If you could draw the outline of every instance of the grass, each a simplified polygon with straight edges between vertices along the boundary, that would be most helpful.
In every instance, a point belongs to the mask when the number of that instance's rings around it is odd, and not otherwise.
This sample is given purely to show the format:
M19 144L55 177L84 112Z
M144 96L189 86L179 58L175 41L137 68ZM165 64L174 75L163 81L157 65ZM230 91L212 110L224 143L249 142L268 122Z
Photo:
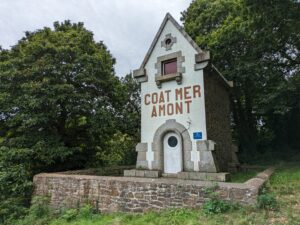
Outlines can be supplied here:
M252 170L250 171L242 172L238 172L231 175L231 180L228 182L239 183L243 183L252 178L256 176L256 174L264 170Z
M32 217L28 219L26 218L18 223L24 225L28 224L33 225L45 224L54 225L142 225L166 225L170 224L187 225L197 224L210 225L266 225L270 224L277 225L281 224L300 225L300 163L282 163L277 166L274 174L266 185L265 190L275 196L278 207L276 210L266 209L261 209L257 207L234 207L226 213L208 215L201 209L196 210L184 209L178 209L164 210L160 212L150 212L142 214L117 213L111 214L93 214L91 208L85 207L79 210L68 211L56 216L51 215L48 219L39 218L34 220ZM242 181L249 177L253 177L256 172L254 171L243 175L239 175L233 179L236 181ZM42 221L41 223L37 221Z

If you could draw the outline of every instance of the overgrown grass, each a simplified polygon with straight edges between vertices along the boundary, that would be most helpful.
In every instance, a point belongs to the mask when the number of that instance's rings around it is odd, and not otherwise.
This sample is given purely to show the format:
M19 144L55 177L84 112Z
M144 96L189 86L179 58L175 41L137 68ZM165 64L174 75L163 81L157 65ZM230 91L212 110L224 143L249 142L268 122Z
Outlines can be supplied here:
M32 225L40 225L44 224L55 225L114 225L118 224L135 225L160 225L176 224L181 225L185 224L190 225L194 224L213 225L251 225L272 224L277 225L281 224L300 225L300 163L279 164L274 174L266 185L265 189L260 198L260 204L254 207L227 207L222 207L221 213L206 213L205 209L192 210L188 209L178 209L164 210L160 212L150 212L142 214L117 213L111 214L100 214L94 213L92 209L88 206L78 209L73 209L67 210L58 215L46 210L45 208L40 209L39 207L33 206L28 216L21 221L16 222L13 224Z
M243 183L252 178L256 176L257 174L258 173L262 171L263 170L250 170L252 171L240 172L239 172L231 174L231 178L230 182L239 183Z

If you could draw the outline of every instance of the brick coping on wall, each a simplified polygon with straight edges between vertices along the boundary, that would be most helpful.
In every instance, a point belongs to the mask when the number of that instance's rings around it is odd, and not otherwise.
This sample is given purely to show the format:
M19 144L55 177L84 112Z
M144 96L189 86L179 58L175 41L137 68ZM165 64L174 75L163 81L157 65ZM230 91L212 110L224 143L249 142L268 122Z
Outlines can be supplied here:
M235 202L246 205L252 205L256 204L258 194L260 189L272 174L274 169L270 168L260 173L253 178L243 183L234 183L205 181L185 180L170 178L156 178L124 177L97 176L85 175L74 175L54 173L43 173L35 175L33 180L35 187L34 195L41 196L50 196L50 205L57 210L60 207L76 207L87 202L91 203L95 208L102 212L115 212L119 211L140 212L144 212L150 210L158 210L166 208L178 208L182 207L195 208L200 206L210 197L205 195L206 188L216 186L220 199Z

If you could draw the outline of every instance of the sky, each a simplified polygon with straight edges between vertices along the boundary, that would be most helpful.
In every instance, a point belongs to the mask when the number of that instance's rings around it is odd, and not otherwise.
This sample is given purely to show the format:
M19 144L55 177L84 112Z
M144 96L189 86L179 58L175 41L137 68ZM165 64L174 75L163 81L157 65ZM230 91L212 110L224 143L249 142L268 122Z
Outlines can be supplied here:
M117 61L115 68L117 76L123 76L131 72L130 71L139 67L166 13L168 12L180 23L181 12L185 10L189 5L192 0L0 0L0 47L7 49L16 44L18 40L24 36L25 31L33 31L45 27L49 27L53 28L53 22L58 21L71 20L71 22L84 22L86 28L94 33L94 39L97 41L103 41Z

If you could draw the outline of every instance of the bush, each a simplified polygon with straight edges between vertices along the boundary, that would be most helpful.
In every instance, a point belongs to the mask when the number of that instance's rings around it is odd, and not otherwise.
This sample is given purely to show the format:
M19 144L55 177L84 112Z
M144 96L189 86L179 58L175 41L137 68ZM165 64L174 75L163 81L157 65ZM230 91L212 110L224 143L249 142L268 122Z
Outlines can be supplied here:
M47 225L53 213L49 207L49 197L43 197L37 196L32 199L32 203L30 209L29 207L28 214L24 218L14 221L7 222L7 224L22 225Z
M259 195L257 200L258 208L263 209L277 210L278 209L278 205L275 197L273 194L266 193L264 194Z
M31 207L30 207L29 211L29 215L34 216L32 217L39 218L45 216L49 216L51 212L50 208L49 207L50 200L49 197L39 196L37 196L33 198Z
M231 209L235 208L235 206L234 205L227 202L219 199L219 196L217 191L218 187L218 184L216 183L211 187L207 187L204 191L204 192L209 198L209 200L204 203L202 209L205 214L209 215L213 214L222 213L229 211Z
M28 214L28 209L22 205L23 201L23 199L15 198L10 198L0 201L0 224L11 224L11 221L13 221L17 218L26 215L27 212Z
M68 211L67 209L61 217L63 219L67 221L69 221L74 220L77 216L78 214L78 210L76 209L68 209Z
M204 213L208 215L220 213L223 213L229 211L232 207L232 205L222 200L216 199L211 199L204 203L203 208L202 208Z
M66 211L62 211L62 216L61 214L60 218L66 221L71 221L77 219L87 219L92 218L94 214L92 206L88 204L85 205L78 209L67 209Z
M107 166L123 165L127 165L132 163L134 162L128 162L130 161L127 156L131 156L136 153L135 152L135 146L136 144L134 139L130 136L119 131L118 131L106 142L105 143L105 149L103 148L96 148L97 151L96 156L97 161ZM135 159L135 157L130 157L131 159Z
M78 217L83 218L91 218L94 213L94 211L91 205L87 204L85 205L79 209Z

